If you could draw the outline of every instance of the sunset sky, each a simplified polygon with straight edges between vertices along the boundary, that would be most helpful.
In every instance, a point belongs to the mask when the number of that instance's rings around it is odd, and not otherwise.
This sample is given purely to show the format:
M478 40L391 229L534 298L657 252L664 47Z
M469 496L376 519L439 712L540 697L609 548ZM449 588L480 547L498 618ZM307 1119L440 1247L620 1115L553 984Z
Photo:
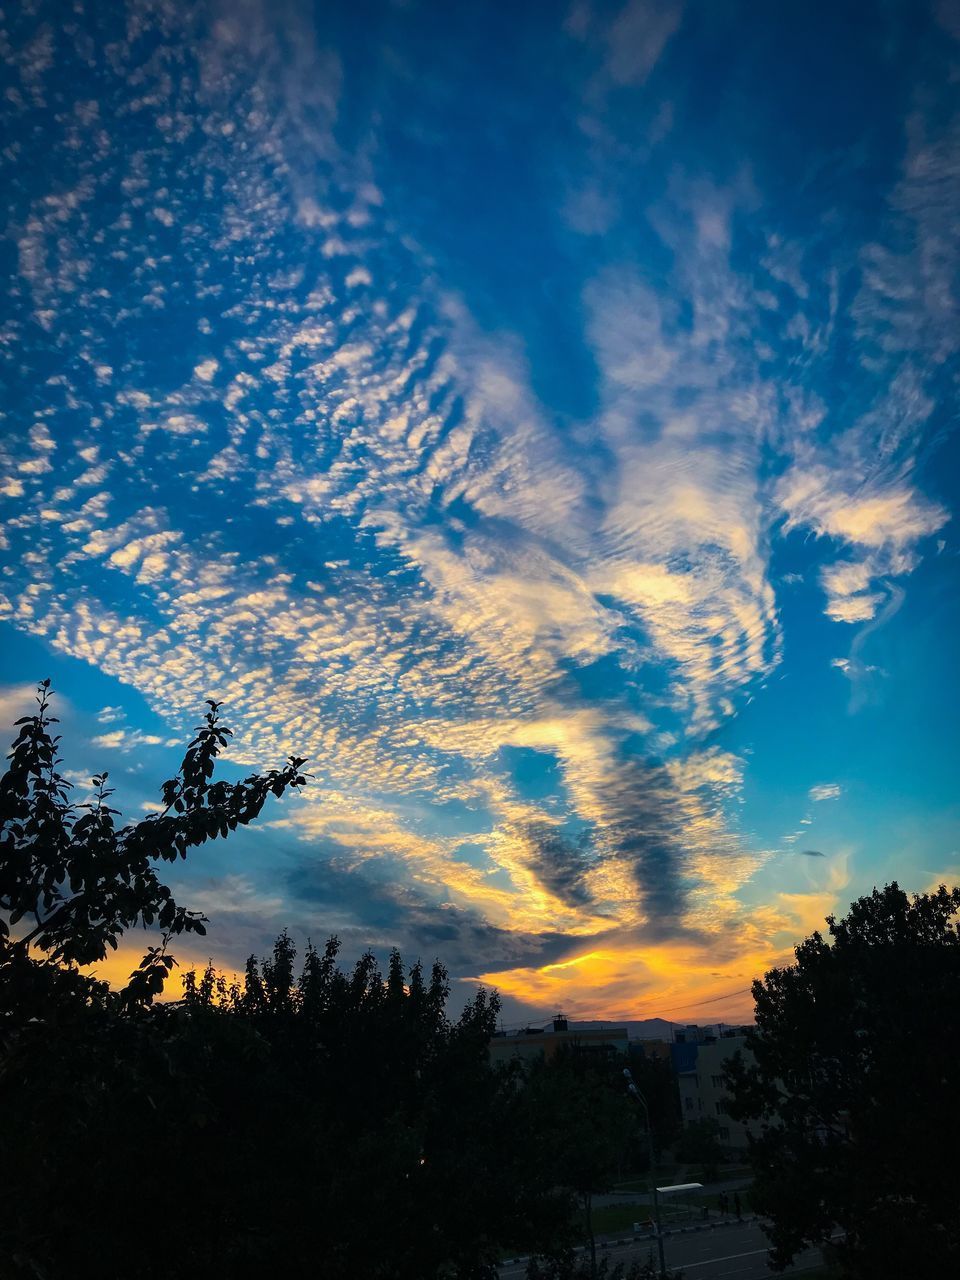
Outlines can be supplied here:
M209 937L176 953L234 968L287 925L300 942L338 932L349 960L367 946L446 962L465 995L478 978L501 989L507 1020L550 1016L733 1020L750 1014L749 984L835 909L893 877L911 891L960 877L958 567L960 306L960 3L540 3L132 2L35 2L4 9L3 243L0 644L3 724L29 711L30 685L49 674L58 690L68 774L79 784L106 767L133 817L154 807L208 696L222 699L236 736L228 777L304 754L315 779L302 797L271 804L257 827L197 852L173 874L181 901L211 916ZM143 950L134 936L118 973Z

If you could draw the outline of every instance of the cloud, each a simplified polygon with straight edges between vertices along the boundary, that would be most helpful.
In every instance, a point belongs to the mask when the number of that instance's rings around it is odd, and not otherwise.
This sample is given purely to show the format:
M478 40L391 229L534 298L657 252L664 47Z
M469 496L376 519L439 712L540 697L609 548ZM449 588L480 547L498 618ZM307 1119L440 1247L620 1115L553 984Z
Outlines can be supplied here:
M194 369L194 375L201 381L207 383L212 382L219 368L219 362L215 359L209 358L197 364Z
M684 145L683 77L665 87L679 100L651 99L686 39L680 5L633 0L610 12L576 4L555 44L577 78L555 89L570 168L522 188L531 262L538 244L556 265L564 305L511 296L509 245L480 281L457 258L471 213L426 237L392 164L384 111L355 149L340 150L335 123L342 94L362 121L351 75L300 11L280 25L267 5L223 15L211 29L188 7L161 26L136 3L95 85L81 46L67 33L57 66L30 60L36 93L69 84L74 111L18 105L18 131L43 138L48 165L14 184L18 274L8 296L27 407L0 453L10 572L0 584L0 618L135 689L171 729L188 726L207 695L224 699L237 733L230 766L264 766L293 751L310 757L316 793L270 822L269 839L295 848L274 895L257 878L209 886L210 906L229 920L231 956L280 925L324 913L353 940L436 944L464 973L493 975L520 999L585 999L624 1011L654 992L681 1003L695 981L735 984L780 953L761 928L785 941L822 903L777 903L754 928L743 892L769 857L741 815L749 753L715 745L784 660L784 628L771 569L783 541L807 536L827 618L860 627L842 671L863 677L862 639L892 616L947 508L922 492L921 443L960 332L935 263L951 241L953 152L916 122L886 224L866 246L784 236L759 172L720 177ZM103 708L93 746L126 753L183 739L122 724L120 708ZM93 98L137 110L137 132ZM838 362L850 351L850 395L838 395ZM590 237L570 259L556 250L573 231ZM164 66L171 49L183 63L175 95ZM386 104L399 72L375 64ZM839 784L821 784L811 800L839 794Z
M913 488L903 485L884 492L852 494L839 487L836 476L825 468L812 468L806 471L792 472L780 486L779 499L788 515L788 527L807 524L821 534L867 548L902 547L934 533L947 521L949 515L941 506L924 498Z
M574 955L538 965L478 973L475 978L528 1005L542 1009L561 1008L571 1017L591 1017L599 1007L611 1019L640 1019L683 1009L685 1018L695 1018L699 1009L716 1017L716 1006L710 1002L735 993L740 997L722 1005L726 1018L749 1017L753 1007L748 988L753 977L779 964L789 963L793 953L781 944L806 916L795 901L785 901L781 911L761 911L731 947L715 938L703 944L682 940L640 945L622 940L615 945L589 944Z
M588 3L572 4L563 28L570 37L597 47L603 54L599 82L603 88L643 85L660 59L665 47L680 25L683 12L682 0L628 0L615 16L609 20ZM595 93L598 87L595 83L592 87Z
M835 621L854 623L872 620L891 597L890 576L910 573L920 561L914 545L941 529L949 517L945 508L924 498L914 488L900 484L874 493L851 495L837 475L824 467L788 472L778 485L777 498L787 514L786 530L807 526L822 536L829 536L860 551L860 558L826 565L821 571L821 580L827 600L825 612Z
M817 784L809 789L809 800L817 802L838 798L842 793L842 787L836 783Z
M128 754L138 748L146 746L180 746L180 738L145 733L138 729L128 729L121 728L91 738L91 746L119 751L123 754Z
M0 685L0 719L5 729L22 716L36 714L37 708L37 684L22 683Z
M666 44L679 27L682 14L682 5L668 0L629 0L609 29L607 36L609 47L606 69L612 80L619 85L643 84L660 58Z

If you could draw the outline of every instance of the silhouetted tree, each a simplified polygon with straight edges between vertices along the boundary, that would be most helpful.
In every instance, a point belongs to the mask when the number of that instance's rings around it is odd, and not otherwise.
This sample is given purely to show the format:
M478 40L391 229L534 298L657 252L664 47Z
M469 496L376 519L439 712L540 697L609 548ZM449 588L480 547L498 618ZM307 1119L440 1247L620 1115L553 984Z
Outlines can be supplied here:
M669 1059L632 1053L630 1059L630 1070L634 1081L648 1108L656 1154L673 1145L682 1131L679 1089L677 1076ZM647 1145L644 1141L638 1149L638 1163L645 1168L648 1161Z
M125 1280L132 1272L146 1280L210 1275L240 1280L281 1272L322 1275L327 1279L429 1280L430 1276L488 1280L503 1246L543 1251L570 1233L569 1202L555 1182L514 1073L490 1067L488 1049L498 1002L481 990L456 1021L446 1017L447 979L442 966L404 971L399 954L391 958L392 988L367 954L347 973L337 966L339 943L332 938L321 953L309 947L297 978L292 940L284 933L266 961L250 961L242 984L232 984L212 969L185 974L183 1001L127 1011L103 989L81 1004L59 1005L50 1019L26 1029L9 1044L0 1074L0 1162L18 1176L0 1191L0 1276Z
M156 1233L157 1213L189 1218L210 1209L210 1183L196 1185L194 1198L180 1202L181 1168L213 1170L208 1120L231 1090L238 1055L254 1058L263 1048L247 1025L221 1023L213 1030L152 1005L175 962L165 949L172 935L203 932L205 916L180 907L157 874L156 863L184 858L190 848L252 822L269 796L303 785L302 759L292 757L286 767L233 784L212 781L216 759L231 733L219 720L219 704L213 702L175 777L162 785L163 811L118 827L105 772L94 777L94 800L74 807L69 798L70 784L59 771L59 737L52 732L49 680L39 685L35 715L23 717L0 786L0 1169L0 1275L47 1276L155 1274L154 1261L139 1265ZM163 940L148 951L120 994L77 968L103 958L130 926L158 927ZM184 1274L201 1258L202 1248L192 1257L166 1260L170 1274Z
M104 774L91 804L73 807L61 773L46 681L39 690L37 714L23 719L0 792L0 1123L0 1279L184 1280L201 1274L238 1280L279 1273L321 1274L328 1280L487 1280L503 1246L543 1253L572 1238L571 1200L558 1180L588 1191L604 1183L614 1101L587 1076L572 1104L554 1090L559 1113L533 1106L516 1067L492 1068L488 1048L500 1005L482 989L455 1020L445 1013L450 987L443 965L405 967L399 952L391 953L386 978L369 952L344 972L336 937L319 950L309 944L298 972L294 941L283 932L266 959L249 958L241 981L229 981L212 967L185 975L182 1001L155 1002L173 963L166 942L179 932L203 932L203 917L178 906L155 866L255 818L267 796L304 783L297 757L285 769L232 784L211 782L214 761L228 737L214 702L176 777L163 786L164 811L139 822L119 827ZM80 972L79 966L102 957L134 923L164 932L121 994ZM560 1133L583 1148L580 1164L550 1140Z
M753 1206L771 1220L772 1262L780 1270L803 1248L844 1232L835 1249L845 1275L878 1280L909 1275L942 1276L960 1273L960 1018L960 937L957 930L960 888L909 897L894 883L854 902L845 919L828 918L830 942L816 932L796 948L796 963L753 984L757 1026L747 1039L756 1063L748 1068L738 1055L727 1069L732 1116L752 1124L751 1158L756 1174Z
M300 770L305 760L292 757L284 769L251 776L239 783L212 782L216 758L233 732L220 723L219 703L209 701L205 721L189 745L177 775L162 785L163 811L118 828L105 772L92 778L96 791L92 802L75 806L69 800L71 785L58 770L60 738L50 732L57 719L50 715L50 680L38 686L36 715L22 717L0 790L0 964L10 963L19 975L32 946L58 965L85 965L104 958L127 928L137 924L162 930L163 944L150 948L124 991L128 1003L150 1003L162 988L175 960L165 952L168 938L184 932L204 933L205 916L180 907L157 874L156 863L186 858L187 850L255 820L269 794L281 796L288 787L299 788L306 780ZM10 932L25 919L29 928L14 938Z
M700 1165L706 1174L708 1182L715 1179L718 1166L725 1152L720 1139L720 1123L710 1116L698 1118L684 1127L674 1147L675 1156L681 1162Z
M568 1227L567 1199L555 1192L514 1076L491 1068L487 1051L500 1004L482 989L453 1023L445 1013L450 987L444 967L435 962L427 978L419 961L406 971L399 952L392 951L385 979L371 954L363 955L349 974L337 967L338 939L330 938L322 954L308 945L299 979L293 984L291 941L283 934L268 962L248 962L243 989L229 990L188 973L188 1002L197 1008L205 991L208 1007L248 1020L282 1065L285 1078L313 1100L317 1162L299 1173L297 1199L309 1204L313 1250L320 1249L329 1277L364 1275L419 1280L435 1275L492 1276L500 1246L544 1247ZM282 1001L270 997L280 971Z
M541 1142L548 1151L556 1184L571 1191L581 1206L590 1250L592 1272L596 1273L596 1246L592 1215L594 1195L610 1190L631 1146L637 1123L635 1104L627 1098L621 1063L598 1061L591 1055L566 1045L548 1062L533 1067L526 1090Z

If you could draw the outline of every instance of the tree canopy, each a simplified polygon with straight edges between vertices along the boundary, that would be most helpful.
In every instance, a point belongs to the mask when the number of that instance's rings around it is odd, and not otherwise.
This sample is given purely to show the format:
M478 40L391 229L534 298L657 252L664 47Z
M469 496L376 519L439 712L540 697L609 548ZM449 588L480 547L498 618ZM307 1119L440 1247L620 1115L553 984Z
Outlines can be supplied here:
M734 1098L729 1112L752 1127L751 1156L757 1179L752 1201L770 1221L771 1259L780 1270L805 1246L831 1241L846 1275L880 1280L908 1275L950 1275L960 1270L960 1112L960 937L957 926L960 887L910 897L894 882L853 903L845 919L828 918L829 941L816 931L796 949L796 964L772 971L753 985L757 1025L747 1038L754 1065L736 1059L727 1070Z
M117 827L118 811L109 805L108 773L93 776L94 799L76 806L69 801L72 784L60 773L59 736L51 732L58 719L50 714L51 682L45 679L37 688L37 712L15 722L19 731L0 782L0 941L5 949L0 958L22 960L32 945L58 964L85 965L103 959L127 929L137 924L162 931L163 945L149 949L125 992L128 1000L148 1003L159 993L174 962L164 949L171 936L189 932L205 934L205 916L179 906L157 873L156 864L186 858L188 850L254 821L268 797L304 785L303 758L291 757L285 767L236 782L212 781L217 758L233 733L220 722L220 703L208 699L205 720L188 746L177 774L161 786L163 809L139 821ZM25 918L31 926L11 941L11 931Z
M635 1104L628 1098L621 1067L617 1062L598 1060L574 1047L564 1047L551 1061L534 1065L529 1076L526 1099L555 1183L573 1194L582 1207L592 1266L596 1270L596 1246L592 1215L594 1195L611 1190L616 1178L636 1154L640 1124Z
M372 952L341 970L337 937L299 957L286 932L265 959L249 958L243 981L232 982L212 968L184 975L182 1000L155 1002L174 963L166 948L173 935L203 932L204 917L179 906L156 867L255 819L267 797L303 785L302 760L234 784L212 781L215 760L230 736L213 701L176 777L162 786L163 812L119 826L105 774L96 776L94 800L74 807L60 766L48 682L41 684L36 714L23 718L0 789L0 1184L0 1278L57 1280L214 1276L237 1280L279 1272L387 1280L492 1277L501 1247L556 1253L574 1238L570 1195L558 1182L540 1126L559 1127L533 1108L515 1067L494 1070L487 1051L499 1007L496 996L480 989L455 1019L446 1014L450 986L442 964L406 966L395 950L383 975ZM134 925L159 928L163 934L120 993L82 973L79 966L102 957Z
M134 1268L140 1277L257 1277L282 1271L348 1280L359 1275L386 1280L493 1277L502 1246L550 1252L571 1238L570 1201L553 1174L516 1073L491 1068L487 1048L498 1010L497 1000L481 990L454 1021L447 1017L448 982L442 966L406 968L394 951L385 977L370 953L344 972L336 937L318 951L309 945L300 967L291 938L283 933L265 961L249 960L243 983L232 984L212 969L185 974L183 1000L123 1014L107 999L90 999L82 1016L34 1024L7 1049L0 1081L0 1159L19 1174L0 1215L0 1254L15 1261L4 1275L122 1279Z

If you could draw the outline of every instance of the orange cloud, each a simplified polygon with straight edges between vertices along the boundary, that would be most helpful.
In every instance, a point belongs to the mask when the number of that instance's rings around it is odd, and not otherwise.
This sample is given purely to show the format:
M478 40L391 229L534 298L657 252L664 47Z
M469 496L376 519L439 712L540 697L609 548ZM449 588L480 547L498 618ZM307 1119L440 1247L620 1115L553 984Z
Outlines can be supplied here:
M634 941L610 942L557 964L483 973L476 979L506 995L547 1012L560 1008L569 1016L587 1019L641 1019L658 1016L683 1022L750 1021L754 1015L750 984L772 968L793 964L796 944L815 929L823 929L824 918L838 907L837 891L847 879L845 864L831 871L831 884L816 893L778 893L775 906L756 906L729 919L705 941L676 940L641 946Z
M572 1017L612 1019L640 1019L657 1016L676 1017L679 1021L710 1020L738 1021L752 1019L751 982L774 964L792 959L790 953L763 947L720 960L709 948L682 943L665 943L652 946L603 947L558 964L480 974L479 981L525 1003L545 1009L559 1008Z

